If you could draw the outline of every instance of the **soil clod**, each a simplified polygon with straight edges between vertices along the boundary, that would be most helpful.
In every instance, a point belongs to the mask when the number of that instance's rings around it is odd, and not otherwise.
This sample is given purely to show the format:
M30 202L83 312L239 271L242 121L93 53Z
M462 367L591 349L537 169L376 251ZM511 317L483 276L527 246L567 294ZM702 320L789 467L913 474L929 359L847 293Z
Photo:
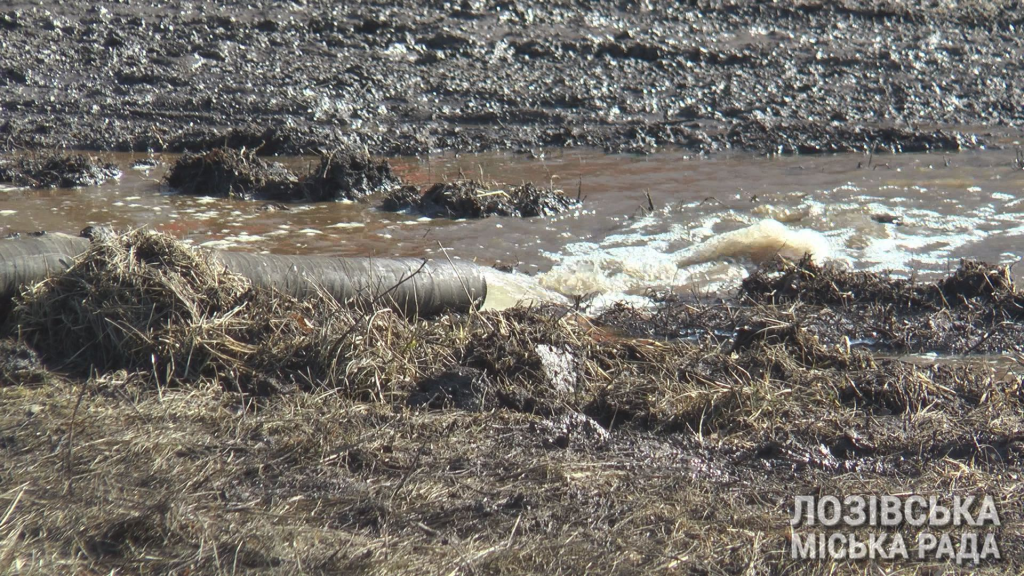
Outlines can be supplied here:
M388 190L401 183L386 160L376 160L364 154L337 150L321 155L319 166L306 175L300 177L279 163L266 161L256 155L256 151L248 149L219 148L203 153L187 153L172 166L165 178L169 186L185 194L250 199L273 200L285 202L299 202L359 199L367 195Z
M202 153L186 153L171 168L165 177L168 185L185 194L243 199L262 198L279 198L287 196L297 183L299 179L283 166L277 163L269 163L257 156L254 150L218 148Z
M566 196L560 191L552 189L543 190L530 183L505 190L473 180L459 180L454 182L435 183L420 195L413 187L402 187L387 195L381 205L381 209L391 211L409 210L434 218L484 218L492 215L518 217L548 216L562 212L578 206L579 202Z
M66 188L96 186L110 180L114 180L120 177L122 173L117 164L100 162L94 158L79 154L61 154L56 153L42 156L25 156L0 162L0 181L35 188Z
M304 178L299 189L304 200L313 201L337 200L341 199L356 200L368 195L387 191L400 185L400 178L393 172L389 163L385 160L377 160L364 153L358 153L339 150L321 155L319 166Z

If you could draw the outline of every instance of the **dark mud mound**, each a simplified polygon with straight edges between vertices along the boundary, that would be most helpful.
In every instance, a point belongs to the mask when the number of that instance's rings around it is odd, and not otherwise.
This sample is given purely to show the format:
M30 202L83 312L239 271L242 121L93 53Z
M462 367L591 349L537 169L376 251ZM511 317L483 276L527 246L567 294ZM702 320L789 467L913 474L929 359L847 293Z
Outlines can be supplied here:
M891 304L903 308L912 306L931 305L932 301L923 293L928 291L909 280L892 278L888 275L868 272L851 272L833 264L817 265L809 257L796 262L781 258L777 258L760 267L742 282L739 294L760 302L783 304L797 301L822 305L866 303L878 303Z
M470 180L447 183L436 183L425 191L414 208L424 214L433 217L466 218L481 218L493 215L514 216L517 212L509 194L502 190L492 190L482 183Z
M165 177L167 184L184 194L245 199L260 198L275 198L287 196L298 182L298 178L279 163L269 163L256 156L255 151L243 149L217 148L204 153L186 153L171 168Z
M321 155L319 165L307 175L299 177L280 164L263 160L251 149L218 148L204 153L187 153L177 161L165 177L168 185L185 194L294 202L324 201L345 199L354 200L371 194L388 190L402 183L386 160L376 160L365 154L338 150Z
M411 211L415 211L420 206L421 194L417 187L411 185L407 185L394 189L386 194L382 200L380 205L380 209L388 212Z
M907 309L921 308L940 309L975 304L994 306L1006 310L1015 316L1024 312L1024 297L1014 284L1009 268L965 259L953 274L933 284L916 283L913 279L892 278L890 273L852 272L831 264L819 265L806 258L796 262L777 258L758 269L741 283L740 294L759 302L780 304L798 302L814 305L872 304Z
M100 162L93 158L82 155L52 154L43 156L22 157L17 159L0 162L0 181L35 188L65 188L95 186L120 177L122 173L117 164Z
M354 200L360 199L368 195L388 191L401 185L401 181L386 160L377 160L364 153L337 150L321 155L319 166L303 179L302 183L291 194L291 199L313 201L339 200L343 199Z
M412 187L402 187L385 196L380 208L389 211L409 210L434 218L483 218L494 215L516 217L529 217L553 215L578 206L579 202L567 197L560 191L552 189L541 189L530 183L504 190L473 180L461 180L453 182L435 184L420 194Z
M629 335L673 339L698 339L743 349L750 338L791 338L790 330L798 329L819 340L822 344L846 349L862 347L893 353L982 354L1024 354L1024 295L1013 283L1008 268L966 260L948 277L930 284L892 277L887 273L852 272L828 265L818 266L809 261L792 262L780 259L764 265L743 282L739 301L699 302L689 297L670 294L651 294L660 304L653 310L639 310L627 305L617 305L603 312L597 323Z
M932 291L937 291L948 306L969 305L973 302L991 302L1024 313L1024 296L1015 285L1009 266L994 266L981 262L970 260L963 260L953 275L939 281Z
M514 205L519 216L525 217L546 216L557 214L579 206L581 202L565 196L562 192L551 189L541 189L530 183L521 186L513 188L510 193L510 202Z

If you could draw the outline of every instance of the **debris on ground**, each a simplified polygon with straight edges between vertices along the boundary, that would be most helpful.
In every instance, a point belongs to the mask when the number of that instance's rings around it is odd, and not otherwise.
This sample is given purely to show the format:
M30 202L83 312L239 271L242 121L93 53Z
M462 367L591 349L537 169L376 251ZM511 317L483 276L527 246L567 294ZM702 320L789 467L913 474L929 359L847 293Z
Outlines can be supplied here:
M170 169L165 177L167 184L184 194L249 199L272 200L287 202L313 202L333 200L355 200L370 194L387 191L401 184L386 160L376 160L365 154L338 150L322 154L318 166L305 175L298 176L280 163L267 161L257 156L255 150L247 149L218 148L204 153L186 153Z
M372 158L368 154L339 150L335 150L321 155L319 166L302 179L302 184L293 195L308 201L319 201L344 199L356 200L375 193L386 192L401 185L401 181L386 160Z
M894 276L887 272L850 271L831 264L818 265L806 258L795 262L780 257L759 267L742 283L737 300L697 305L688 298L665 293L652 295L660 302L652 309L638 309L621 303L603 312L598 320L605 325L635 336L662 338L706 338L722 343L743 335L749 326L765 332L758 337L778 332L785 326L794 327L829 345L858 348L891 353L989 354L1024 353L1024 292L1014 284L1008 267L966 260L946 278L928 284Z
M415 188L405 187L394 190L385 197L380 208L387 211L409 211L434 218L483 218L493 215L519 217L547 216L563 212L578 206L579 202L566 196L559 190L538 188L531 183L511 187L507 190L473 180L459 180L452 182L436 183L420 194Z
M35 188L66 188L96 186L111 180L115 180L123 174L116 164L102 162L94 158L79 154L52 153L44 155L27 155L0 161L0 182Z
M298 178L290 171L279 163L270 163L257 156L254 150L223 148L217 148L206 152L185 154L170 168L165 177L167 184L183 194L243 199L264 198L279 198L287 196L298 182Z

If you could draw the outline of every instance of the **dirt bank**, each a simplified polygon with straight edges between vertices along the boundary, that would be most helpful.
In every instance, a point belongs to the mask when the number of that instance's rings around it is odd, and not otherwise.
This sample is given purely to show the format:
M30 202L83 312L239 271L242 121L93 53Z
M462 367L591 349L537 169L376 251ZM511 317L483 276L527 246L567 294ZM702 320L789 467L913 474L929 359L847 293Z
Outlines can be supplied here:
M743 282L737 298L696 301L691 297L665 293L652 294L658 305L653 309L638 309L621 303L604 312L598 319L600 324L632 336L665 339L693 338L743 350L754 341L788 342L800 348L806 345L869 350L889 354L1024 354L1024 293L1014 284L1009 268L965 260L952 275L934 283L919 283L882 273L850 272L831 266L817 266L808 260L793 262L781 259L763 266Z
M266 161L255 154L253 149L216 148L202 153L187 153L177 160L164 177L168 185L184 194L245 199L273 200L295 202L311 202L335 200L356 200L375 193L387 191L400 185L401 181L386 160L374 159L365 154L339 150L319 154L319 166L302 175L297 175L279 163Z
M165 237L139 233L103 240L89 260L109 273L84 277L74 271L23 294L0 344L0 511L0 567L17 571L296 572L434 573L468 571L526 573L702 573L710 565L722 573L860 572L859 562L793 560L790 523L795 495L920 494L950 501L952 495L990 494L1002 524L986 528L997 537L1002 558L970 569L993 574L1019 572L1024 555L1019 498L1024 457L1024 401L1020 371L975 364L922 366L823 342L801 326L777 322L799 302L828 299L826 285L874 287L872 303L916 294L920 306L990 309L1009 304L1019 292L993 269L973 267L934 287L886 283L878 277L828 275L805 267L765 271L741 299L716 307L763 319L761 329L737 329L727 338L641 339L554 307L447 315L432 321L405 319L387 310L353 312L321 296L298 301L253 289L236 277L215 273L188 248ZM910 561L886 567L943 571L955 564ZM123 260L133 242L147 245L146 258ZM69 289L90 292L87 302L64 297ZM964 304L930 299L938 294L964 296ZM888 531L913 539L915 531L903 524ZM94 323L99 309L110 311L109 322ZM706 324L697 315L686 326L697 330Z
M1024 9L1010 3L985 1L949 3L844 0L836 2L637 2L514 1L301 3L262 1L204 6L195 3L101 2L83 13L77 5L46 0L7 3L0 14L4 42L0 67L0 148L68 146L104 150L200 150L223 145L256 149L263 154L310 152L351 144L378 154L419 153L438 150L530 149L542 146L591 146L643 152L674 145L702 152L737 147L763 152L956 149L1019 134L1024 71L1017 64L1023 56Z

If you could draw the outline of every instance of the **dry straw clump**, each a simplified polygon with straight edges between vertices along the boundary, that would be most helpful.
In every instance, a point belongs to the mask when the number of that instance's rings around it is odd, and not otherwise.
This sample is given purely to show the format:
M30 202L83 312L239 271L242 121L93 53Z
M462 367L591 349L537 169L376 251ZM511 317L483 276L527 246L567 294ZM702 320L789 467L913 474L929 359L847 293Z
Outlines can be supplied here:
M314 381L342 385L348 381L378 387L372 380L379 375L362 369L363 356L348 366L344 361L374 347L391 350L386 341L407 325L385 310L368 317L342 308L327 295L302 301L253 288L246 278L226 272L209 253L155 232L138 230L99 241L70 269L35 286L22 295L11 314L10 328L58 367L80 374L121 369L149 373L161 384L210 379L232 389L263 394L298 384L309 388ZM405 364L390 357L374 364L379 371L400 371Z

